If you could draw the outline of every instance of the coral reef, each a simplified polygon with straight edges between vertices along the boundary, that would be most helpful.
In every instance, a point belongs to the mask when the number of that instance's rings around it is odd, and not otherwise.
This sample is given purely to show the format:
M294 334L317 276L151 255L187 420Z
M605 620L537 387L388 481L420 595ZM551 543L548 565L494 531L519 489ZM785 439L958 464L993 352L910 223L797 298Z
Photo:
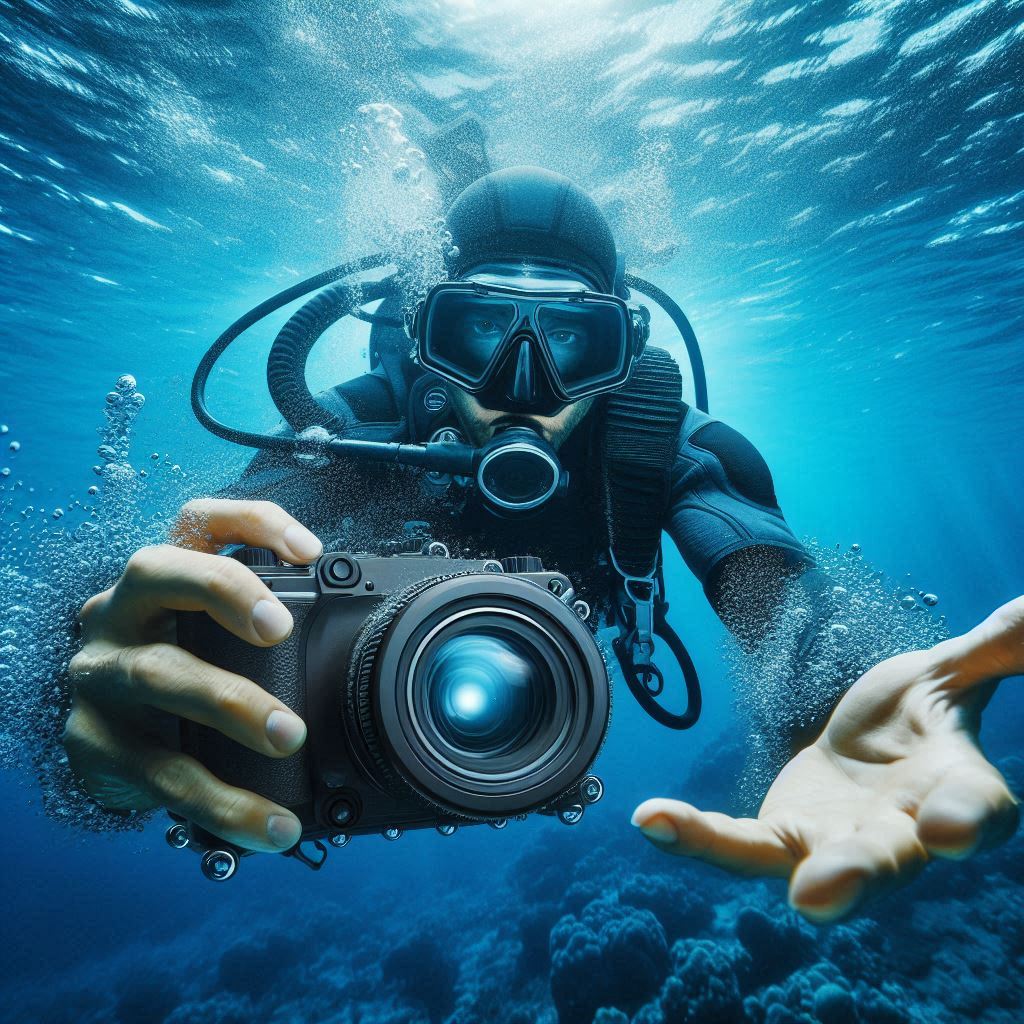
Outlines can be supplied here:
M783 883L736 879L706 866L656 855L625 830L595 849L592 835L538 826L519 858L495 873L495 887L472 896L455 886L429 916L405 919L399 937L372 897L309 906L298 919L282 911L223 946L223 924L198 924L196 933L106 964L95 962L87 986L79 976L9 1004L10 1020L187 1024L230 1024L264 1019L279 1024L317 1019L328 1024L963 1024L1015 1024L1024 1017L1024 892L1020 889L1024 835L965 862L934 862L909 886L875 902L844 923L815 929L787 908ZM1024 763L1014 756L999 763L1012 785L1019 789ZM359 919L359 929L339 929L338 920Z

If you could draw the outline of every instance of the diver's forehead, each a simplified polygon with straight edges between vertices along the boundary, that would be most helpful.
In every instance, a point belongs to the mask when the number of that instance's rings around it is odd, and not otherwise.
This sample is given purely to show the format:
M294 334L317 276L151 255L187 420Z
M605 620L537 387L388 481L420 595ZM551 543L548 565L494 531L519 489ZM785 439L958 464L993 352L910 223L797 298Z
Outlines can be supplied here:
M567 291L583 289L594 290L594 285L588 279L566 268L560 267L550 267L524 262L508 262L483 264L460 276L460 280L472 281L487 284L501 285L533 290Z

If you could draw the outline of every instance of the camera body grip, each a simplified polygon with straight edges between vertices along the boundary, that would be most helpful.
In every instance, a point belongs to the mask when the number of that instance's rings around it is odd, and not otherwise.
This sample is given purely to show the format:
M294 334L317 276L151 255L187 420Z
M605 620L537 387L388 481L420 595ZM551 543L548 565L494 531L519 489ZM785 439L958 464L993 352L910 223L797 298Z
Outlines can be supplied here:
M240 639L218 624L204 612L183 612L178 614L178 644L206 662L249 679L280 700L306 722L308 716L305 677L304 625L314 605L283 600L296 622L289 637L273 647L260 648ZM224 783L258 793L283 806L290 807L307 804L312 798L308 744L289 757L274 758L250 749L208 726L181 719L181 750L195 757Z

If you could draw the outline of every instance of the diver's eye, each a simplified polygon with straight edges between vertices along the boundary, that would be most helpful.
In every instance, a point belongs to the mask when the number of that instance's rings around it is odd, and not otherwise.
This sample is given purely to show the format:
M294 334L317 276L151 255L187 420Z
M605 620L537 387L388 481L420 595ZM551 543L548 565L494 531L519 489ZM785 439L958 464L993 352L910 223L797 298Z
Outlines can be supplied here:
M471 330L477 337L484 338L491 338L501 333L495 322L489 319L483 318L474 321L471 326Z
M577 339L577 335L575 331L563 329L554 331L548 334L548 338L551 343L558 345L567 345L574 344Z

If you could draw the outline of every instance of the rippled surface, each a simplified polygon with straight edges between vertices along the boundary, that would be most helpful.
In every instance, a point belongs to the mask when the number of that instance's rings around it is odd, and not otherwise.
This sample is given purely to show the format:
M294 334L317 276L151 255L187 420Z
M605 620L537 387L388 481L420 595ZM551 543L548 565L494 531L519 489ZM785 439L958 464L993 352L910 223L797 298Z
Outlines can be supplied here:
M572 176L595 195L612 220L630 266L673 293L693 321L705 351L713 411L749 435L768 457L787 519L825 550L858 543L892 595L936 593L952 628L963 629L1021 589L1022 319L1024 4L1021 0L613 3L459 2L373 3L0 2L0 330L1 481L7 593L29 594L12 629L24 637L40 601L69 608L136 543L156 535L180 494L230 475L247 457L202 433L188 412L187 387L201 353L220 329L266 295L332 263L386 246L412 246L423 281L436 270L434 181L415 154L433 126L471 110L486 123L494 164L537 163ZM299 1017L310 1009L338 1022L362 1005L365 1020L552 1020L560 988L612 970L611 934L627 929L646 969L751 985L722 942L793 948L778 1001L814 1017L817 994L831 984L895 984L900 1019L859 995L857 1020L1015 1020L1020 1008L1019 871L1012 857L924 883L919 902L867 921L862 932L811 943L786 924L773 938L751 917L779 901L640 852L625 823L633 801L687 784L715 799L704 764L737 724L720 655L721 630L678 558L670 554L673 618L701 665L708 689L705 721L686 738L659 734L622 700L601 769L610 795L561 846L540 825L442 842L423 836L339 852L320 876L266 857L215 894L153 828L142 836L78 837L38 815L38 786L5 757L11 835L5 866L8 908L24 934L6 969L15 977L41 978L63 958L84 1019L208 1021ZM129 372L147 397L126 457L142 488L103 506L91 493L107 393ZM266 429L277 420L263 381L270 327L238 343L211 384L215 409L233 422ZM364 336L350 329L330 331L310 362L310 384L326 387L365 368ZM987 713L984 737L996 756L1019 749L1021 700L1005 686ZM425 1011L402 986L441 945L452 975ZM699 908L680 925L662 910L687 888L723 906L715 932ZM91 506L100 510L110 543L61 555ZM967 933L942 922L1004 914L999 930ZM692 943L668 966L661 946L678 926ZM586 907L614 890L635 917ZM6 753L21 694L4 690ZM125 981L152 960L154 985L138 991ZM321 956L317 1003L302 966L316 961ZM560 868L546 873L528 859L505 873L523 850ZM297 1004L251 983L272 976ZM352 907L375 928L351 935ZM602 951L592 963L568 955L596 943ZM993 974L968 965L979 943ZM966 978L958 991L940 986L941 974ZM925 948L929 963L911 962L910 946ZM391 991L383 1004L360 983ZM877 932L898 938L884 953ZM457 926L471 904L473 928ZM773 1001L757 995L762 1020Z

